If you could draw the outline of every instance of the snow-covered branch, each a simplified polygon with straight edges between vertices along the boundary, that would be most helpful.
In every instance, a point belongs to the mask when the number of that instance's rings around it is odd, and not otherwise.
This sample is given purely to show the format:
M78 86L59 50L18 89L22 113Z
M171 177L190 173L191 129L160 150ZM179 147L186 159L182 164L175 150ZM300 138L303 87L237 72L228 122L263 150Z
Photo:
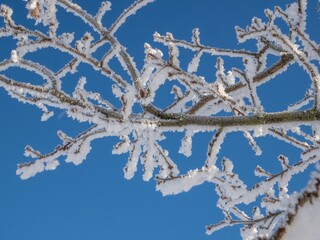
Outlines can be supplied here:
M320 57L319 44L307 34L307 1L303 0L287 5L285 9L279 7L265 10L266 22L259 18L253 18L250 26L245 28L235 27L239 44L253 39L257 46L256 50L230 49L208 46L202 42L199 29L193 29L190 40L176 39L172 33L154 34L154 42L162 46L161 50L145 42L145 55L143 67L139 70L133 58L122 43L115 36L118 29L125 25L126 20L140 9L155 0L138 0L122 12L115 21L109 23L109 28L104 26L105 17L111 10L111 2L104 1L93 15L71 0L29 0L26 6L28 10L27 18L31 18L36 26L32 28L16 24L14 20L14 11L8 6L0 5L0 14L3 20L3 26L0 30L0 38L11 37L17 44L0 64L0 85L11 97L39 108L43 113L41 120L48 120L58 108L66 111L67 116L78 122L89 123L88 129L73 138L58 130L58 136L62 142L52 152L44 154L27 145L25 155L36 160L18 165L17 173L24 180L46 170L55 170L62 158L77 165L83 162L91 149L91 142L99 138L116 137L120 140L113 148L112 154L128 154L128 161L123 171L126 179L134 178L139 162L143 169L143 180L148 181L154 177L157 182L156 189L165 195L182 193L205 182L213 184L219 197L217 205L226 217L219 223L207 226L207 234L228 226L242 225L241 235L245 239L270 235L292 204L288 187L291 178L320 160L320 136L318 124L320 117L319 65ZM241 178L243 173L235 173L233 161L220 155L226 136L240 131L257 157L264 153L257 140L267 136L291 145L301 151L300 161L291 164L287 156L281 155L275 161L282 170L275 173L258 165L252 172L258 179L255 184L247 184ZM303 97L291 103L279 112L267 112L259 92L260 85L273 81L295 63L308 74L310 85ZM195 134L205 133L211 135L205 159L199 159L203 167L180 173L176 159L172 159L171 149L166 149L162 141L168 137L168 132L184 134L178 142L180 154L191 158ZM80 36L74 33L61 33L57 12L62 10L76 17L87 25L90 30ZM46 48L69 56L57 70L33 59L32 55ZM88 85L94 84L91 76L80 69L83 64L99 72L110 84L110 96L103 89L92 91ZM30 72L44 80L37 84L31 79L17 80L7 76L7 71L15 68ZM212 59L212 74L202 77L199 72L204 56ZM73 76L77 71L81 76L71 92L66 90L64 84L67 76ZM158 98L168 98L161 95L161 87L172 83L166 106L159 104ZM252 204L252 214L241 210L241 204ZM225 61L238 58L240 63L229 68ZM191 53L192 59L181 56L182 49ZM279 19L285 22L288 31L277 25ZM119 71L113 64L115 60L125 71ZM268 62L269 56L276 59L272 64ZM162 54L165 48L169 54Z

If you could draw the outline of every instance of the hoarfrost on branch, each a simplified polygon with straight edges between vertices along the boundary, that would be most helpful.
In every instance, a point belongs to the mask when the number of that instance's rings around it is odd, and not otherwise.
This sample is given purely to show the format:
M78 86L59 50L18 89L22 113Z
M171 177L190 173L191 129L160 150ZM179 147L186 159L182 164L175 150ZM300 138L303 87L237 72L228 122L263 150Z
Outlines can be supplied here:
M283 8L265 9L266 21L253 17L251 24L245 28L235 27L239 44L252 39L257 42L257 51L226 49L202 45L199 29L194 29L191 35L191 41L177 39L170 33L154 33L154 40L168 48L168 58L164 57L161 50L154 48L151 43L146 43L143 69L138 69L132 57L114 35L129 17L154 0L138 0L130 6L107 28L101 23L112 7L110 1L102 2L95 16L90 14L77 4L69 0L29 0L26 6L28 10L27 17L33 19L35 24L42 24L48 31L33 30L15 23L13 10L5 5L0 5L0 12L5 26L0 29L0 37L11 37L18 42L8 58L0 63L0 72L14 67L33 72L44 79L45 84L34 84L9 78L4 74L0 75L0 85L11 97L39 108L43 113L41 120L45 121L53 116L55 109L66 110L67 116L77 121L90 123L91 127L74 138L61 131L57 133L62 143L51 152L43 154L29 146L25 147L25 155L35 160L18 165L17 174L26 179L46 170L55 170L63 159L77 165L82 163L91 149L90 143L95 139L113 136L119 137L119 143L114 146L113 154L128 154L129 158L124 170L124 175L128 180L134 176L139 161L143 168L143 179L147 181L155 176L157 183L156 188L165 195L181 193L205 182L213 183L219 198L217 205L226 217L221 222L206 226L208 235L226 226L242 225L241 234L244 239L252 239L259 236L270 236L277 225L294 204L288 193L287 187L292 176L304 171L309 165L317 163L320 156L319 145L320 93L319 88L320 74L316 64L320 59L319 45L306 34L306 16L307 0L299 0ZM280 155L277 160L282 169L280 172L269 172L259 165L254 173L261 180L249 188L241 179L241 174L234 173L232 159L223 158L218 162L218 155L226 136L233 132L242 132L257 156L263 153L255 139L268 135L288 143L301 150L301 161L292 164L286 156ZM294 62L307 72L311 84L304 98L281 112L266 112L257 91L259 87L286 70ZM187 157L191 155L194 135L199 132L211 133L212 138L207 147L207 156L201 168L180 173L177 165L161 142L169 131L184 133L179 152ZM103 98L100 93L86 90L86 82L91 80L89 75L81 77L72 94L68 94L61 86L65 76L76 72L80 63L87 64L104 75L107 80L113 82L112 93L121 103L121 107L116 107L112 100ZM79 40L71 33L58 34L59 24L56 14L63 9L85 22L99 37L87 32ZM48 48L68 54L73 58L56 72L28 58L31 53ZM161 108L155 106L155 98L160 87L168 81L175 81L179 85L174 85L171 92L176 97L169 107ZM197 74L203 54L216 58L214 79L206 79ZM183 47L194 54L186 69L180 66L179 52ZM224 62L225 57L240 59L243 64L242 68L225 69ZM110 62L116 59L130 77L129 81L110 67ZM289 33L284 33L276 23L278 18L285 21ZM104 46L109 46L109 50L99 59L94 54ZM254 203L251 214L244 212L239 206ZM279 58L269 67L266 59L271 55ZM143 111L136 112L133 105L139 105ZM312 131L305 131L301 126L308 126Z

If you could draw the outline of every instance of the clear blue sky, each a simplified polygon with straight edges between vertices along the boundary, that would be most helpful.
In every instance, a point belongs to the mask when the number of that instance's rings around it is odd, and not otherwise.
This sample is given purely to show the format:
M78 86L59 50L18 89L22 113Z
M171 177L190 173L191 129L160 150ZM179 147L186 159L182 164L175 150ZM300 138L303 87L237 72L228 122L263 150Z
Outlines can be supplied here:
M85 162L78 166L62 162L56 171L42 173L26 181L22 181L15 173L17 164L30 160L23 156L24 147L28 144L45 153L50 151L60 142L55 132L60 129L73 136L85 129L86 124L79 124L67 118L64 112L57 110L54 117L45 122L40 122L41 112L35 107L19 103L8 96L0 89L1 126L0 145L0 239L7 240L84 240L88 239L103 240L107 239L118 240L131 239L150 240L240 239L238 228L229 228L210 236L205 235L205 225L220 221L224 217L216 207L217 196L212 185L206 184L196 187L189 192L175 196L162 197L160 193L155 191L155 181L146 182L141 179L141 168L131 182L124 179L122 170L126 163L126 156L111 155L112 146L118 141L110 138L94 142L92 151ZM136 61L140 69L143 63L145 42L160 48L159 44L152 44L152 35L156 31L162 34L171 31L176 38L190 40L192 28L199 27L203 44L226 48L237 48L254 47L254 43L237 45L234 29L235 24L244 27L250 23L253 16L263 17L263 10L276 4L283 6L290 1L262 0L226 0L222 1L202 0L158 0L138 12L120 29L116 35ZM276 162L276 157L280 152L298 158L293 148L268 138L260 140L265 154L257 159L241 134L234 134L227 139L220 156L226 155L235 161L236 170L250 181L252 173L245 172L247 167L270 161ZM279 78L279 82L275 81L259 89L267 111L279 111L297 98L310 83L305 73L294 66L290 71ZM185 170L202 165L208 142L211 137L197 135L193 155L187 159L176 152L179 146L175 143L183 136L172 134L164 144L173 150L170 156ZM97 78L92 88L103 89L102 76L83 67L82 71L64 80L66 89L70 91L80 76L89 74L88 79ZM25 2L18 0L1 0L0 3L6 4L14 8L13 18L20 24L32 25L32 20L26 20ZM59 14L61 26L65 31L76 32L77 39L87 30L84 24L75 19ZM60 59L67 56L53 51L44 51L33 56L34 60L42 61L53 69L58 68ZM310 16L309 27L310 35L319 40L319 15L316 15L317 0L310 0L309 5ZM134 1L112 1L113 9L104 19L104 23L109 23L108 18L113 19ZM14 46L11 39L0 39L0 60L8 58ZM205 57L205 62L199 71L208 78L213 79L215 61ZM92 14L99 7L100 1L80 0L76 2ZM7 72L8 76L22 80L28 78L32 83L34 75L15 70ZM293 181L295 189L299 189L306 183L307 179ZM233 66L231 61L226 67ZM266 164L271 168L273 163Z

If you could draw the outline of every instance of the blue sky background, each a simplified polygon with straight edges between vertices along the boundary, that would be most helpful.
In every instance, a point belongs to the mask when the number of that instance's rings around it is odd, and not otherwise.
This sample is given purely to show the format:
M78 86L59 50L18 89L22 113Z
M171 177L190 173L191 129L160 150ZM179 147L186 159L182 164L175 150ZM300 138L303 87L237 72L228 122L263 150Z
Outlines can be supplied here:
M54 117L45 122L40 122L41 112L35 107L19 103L8 96L0 88L1 128L0 147L0 239L9 240L23 239L28 240L61 240L110 239L114 240L133 239L145 240L176 239L240 239L238 227L228 228L209 236L205 235L205 225L220 221L224 217L216 207L217 196L212 185L206 184L196 187L189 192L175 196L162 197L160 193L155 191L155 181L143 182L140 168L131 182L124 179L122 170L126 163L127 156L111 155L112 146L118 141L114 137L93 142L93 149L84 163L78 166L62 162L56 171L42 173L26 181L22 181L15 173L17 164L30 160L23 157L24 147L28 144L44 153L49 152L60 142L55 132L60 129L73 137L85 129L88 124L79 124L67 118L63 111L57 110ZM256 43L237 45L234 29L235 24L244 27L250 23L253 16L264 17L263 10L278 4L283 7L289 1L264 0L260 1L252 0L237 1L233 0L216 1L204 0L158 0L133 15L116 34L119 41L125 45L140 69L143 63L145 42L165 50L160 44L154 44L152 35L156 31L162 34L171 31L176 38L190 40L192 28L199 27L203 44L226 48L254 48ZM235 170L249 184L257 179L247 169L258 164L264 166L270 171L280 169L276 159L280 153L284 153L294 161L299 161L299 151L285 144L268 137L258 140L264 153L257 159L242 134L235 133L228 136L219 156L226 156L235 162ZM310 80L303 71L295 65L276 80L262 86L258 90L267 111L280 111L303 96ZM179 146L177 142L184 136L180 134L168 134L168 139L161 144L171 150L170 155L184 171L196 167L202 167L210 135L196 134L193 148L194 154L188 159L177 153ZM80 66L79 72L74 75L69 75L62 81L66 91L71 92L80 76L87 75L90 89L102 90L106 97L111 92L109 83L98 73L85 66ZM70 57L53 50L46 50L32 55L30 59L41 62L54 70L58 70ZM77 39L90 29L74 17L67 15L62 11L59 15L61 31L74 32ZM27 13L24 0L0 0L14 9L13 17L17 23L26 25L31 28L33 21L24 17ZM313 39L319 41L319 16L316 11L318 0L310 0L308 8L309 13L308 31ZM133 1L112 1L113 10L103 19L106 26L121 13L123 9L130 5ZM211 82L214 78L215 58L204 57L199 72ZM27 72L14 69L1 74L23 81L42 82L39 78ZM0 56L1 60L9 57L15 43L10 38L0 39ZM95 13L101 1L80 0L76 2L91 13ZM301 189L309 179L305 174L304 178L294 179L291 190ZM160 101L171 90L165 86L158 97L158 106L168 103ZM183 51L181 62L186 66L191 54ZM226 60L226 69L240 63ZM113 67L118 68L115 61Z

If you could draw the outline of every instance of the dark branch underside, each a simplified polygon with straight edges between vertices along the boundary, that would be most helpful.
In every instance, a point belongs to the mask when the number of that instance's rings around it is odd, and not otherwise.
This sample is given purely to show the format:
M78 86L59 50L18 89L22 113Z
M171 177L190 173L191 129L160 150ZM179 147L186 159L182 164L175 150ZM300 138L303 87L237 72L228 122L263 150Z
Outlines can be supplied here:
M158 126L162 127L181 126L191 125L214 126L223 127L242 126L246 126L261 125L282 123L295 122L310 122L320 120L320 111L315 109L303 111L288 112L272 113L264 113L259 115L245 116L236 116L218 117L196 116L174 114L170 114L166 113L158 112L153 108L149 108L148 110L161 119L158 123Z

